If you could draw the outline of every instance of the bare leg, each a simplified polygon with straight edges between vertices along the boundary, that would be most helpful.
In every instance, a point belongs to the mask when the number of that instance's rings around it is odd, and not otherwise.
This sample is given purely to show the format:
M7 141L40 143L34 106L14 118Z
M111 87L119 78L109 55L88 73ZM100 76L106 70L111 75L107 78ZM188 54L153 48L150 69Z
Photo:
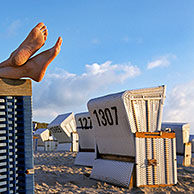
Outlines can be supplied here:
M57 55L59 54L61 45L62 43L62 39L63 38L59 37L55 45L51 48L41 53L30 59L23 65L19 67L18 66L14 67L11 66L0 68L0 77L2 78L19 79L25 77L31 78L33 80L39 82L43 79L45 73L48 66Z
M20 66L24 64L35 52L43 46L47 38L48 32L45 25L43 23L39 23L34 27L26 38L22 43L10 56L7 60L1 63L0 62L0 67L13 66Z

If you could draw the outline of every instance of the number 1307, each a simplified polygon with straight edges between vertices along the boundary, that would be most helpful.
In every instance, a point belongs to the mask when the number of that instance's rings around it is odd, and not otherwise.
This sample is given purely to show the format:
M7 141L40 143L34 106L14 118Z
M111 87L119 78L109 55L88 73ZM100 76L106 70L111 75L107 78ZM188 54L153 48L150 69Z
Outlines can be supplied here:
M116 106L112 107L103 109L94 110L93 113L95 115L99 126L116 125L118 125L118 120L117 107Z

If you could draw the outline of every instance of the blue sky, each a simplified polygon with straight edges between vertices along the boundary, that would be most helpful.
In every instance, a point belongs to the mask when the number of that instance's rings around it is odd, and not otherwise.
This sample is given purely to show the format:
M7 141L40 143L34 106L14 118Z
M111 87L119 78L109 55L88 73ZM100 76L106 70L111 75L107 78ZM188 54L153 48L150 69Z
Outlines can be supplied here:
M59 35L63 37L63 43L61 52L49 67L42 82L38 83L33 82L33 119L38 121L51 122L56 115L72 111L76 113L87 110L87 101L91 98L130 89L148 87L152 87L165 84L167 87L166 99L164 109L163 120L168 121L172 121L189 122L194 133L194 58L194 1L173 0L169 1L165 0L95 0L76 0L41 1L35 0L28 3L22 0L20 1L2 1L0 10L0 31L1 53L1 61L5 60L9 55L24 39L31 29L39 22L44 22L47 26L49 34L45 45L38 51L40 52L53 46Z

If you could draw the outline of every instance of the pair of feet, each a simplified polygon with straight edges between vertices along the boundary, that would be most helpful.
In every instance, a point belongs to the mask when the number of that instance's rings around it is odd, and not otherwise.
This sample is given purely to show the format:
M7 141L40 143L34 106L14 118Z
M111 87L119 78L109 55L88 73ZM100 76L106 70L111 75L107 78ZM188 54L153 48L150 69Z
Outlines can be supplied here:
M54 46L51 48L31 58L29 58L33 55L44 45L47 38L48 32L46 27L43 23L39 23L34 27L26 38L22 43L10 56L7 60L1 63L0 64L0 76L1 78L5 78L18 79L24 77L28 77L34 80L35 81L40 82L43 78L45 73L48 66L59 53L62 42L62 38L60 36Z

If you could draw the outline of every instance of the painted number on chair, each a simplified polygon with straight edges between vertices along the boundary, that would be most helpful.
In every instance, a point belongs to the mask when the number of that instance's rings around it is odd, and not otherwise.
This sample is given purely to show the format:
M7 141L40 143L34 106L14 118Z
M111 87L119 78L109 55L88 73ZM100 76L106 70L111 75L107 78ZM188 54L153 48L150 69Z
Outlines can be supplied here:
M85 118L87 117L81 117L83 118L79 118L78 121L80 122L81 128L82 129L92 129L92 125L91 118L89 117Z
M95 115L99 126L116 125L118 125L118 121L117 108L116 106L112 107L103 109L94 110L93 113Z

